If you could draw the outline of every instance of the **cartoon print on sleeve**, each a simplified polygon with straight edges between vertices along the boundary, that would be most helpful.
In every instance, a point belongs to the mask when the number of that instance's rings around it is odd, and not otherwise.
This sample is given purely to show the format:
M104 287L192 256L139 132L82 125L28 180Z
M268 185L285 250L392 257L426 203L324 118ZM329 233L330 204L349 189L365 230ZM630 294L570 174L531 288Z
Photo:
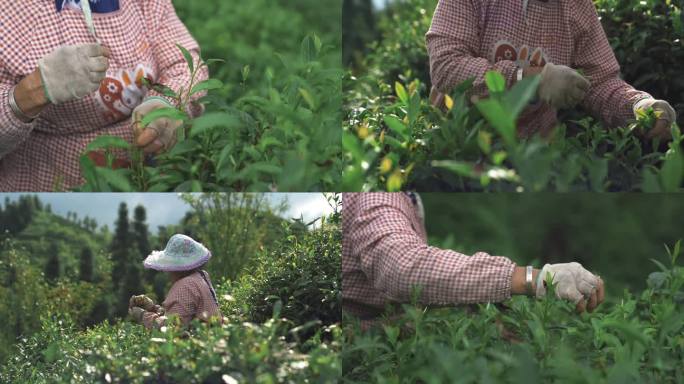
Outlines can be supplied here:
M130 116L135 108L140 104L147 94L147 89L143 83L143 79L147 78L151 83L154 78L152 71L142 64L137 66L134 71L126 70L120 70L116 76L107 76L101 83L98 91L96 97L103 109L103 112L106 119L113 122L119 121Z
M517 49L514 44L504 40L500 40L495 46L493 52L493 60L490 60L494 63L504 60L514 61L516 65L523 68L530 67L543 67L547 62L545 54L541 48L535 48L531 55L529 54L530 49L526 44Z

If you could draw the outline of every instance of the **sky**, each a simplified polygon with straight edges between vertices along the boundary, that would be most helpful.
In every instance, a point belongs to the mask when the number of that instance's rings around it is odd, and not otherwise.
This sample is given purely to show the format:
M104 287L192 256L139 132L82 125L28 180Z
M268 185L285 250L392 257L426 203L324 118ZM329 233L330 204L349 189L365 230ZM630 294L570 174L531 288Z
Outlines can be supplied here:
M75 212L82 218L86 216L96 219L100 225L107 224L111 229L116 219L118 207L121 202L126 202L130 214L136 205L143 204L146 208L149 228L153 230L161 225L177 224L190 208L176 193L36 193L43 203L51 205L54 213L65 216L68 211ZM286 198L289 203L290 209L282 215L288 219L303 216L305 220L310 221L323 215L331 213L332 209L322 193L266 193L268 199L275 204ZM16 200L22 193L0 193L0 205L8 195L11 200Z
M384 8L386 2L389 2L386 0L373 0L373 4L376 8L380 9Z

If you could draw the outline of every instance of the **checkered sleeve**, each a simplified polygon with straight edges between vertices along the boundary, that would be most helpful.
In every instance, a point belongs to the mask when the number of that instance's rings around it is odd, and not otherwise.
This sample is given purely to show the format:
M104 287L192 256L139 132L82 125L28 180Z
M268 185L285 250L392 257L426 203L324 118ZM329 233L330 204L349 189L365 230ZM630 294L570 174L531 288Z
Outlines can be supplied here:
M156 16L150 19L154 21L150 29L150 39L155 55L158 59L160 72L157 82L169 87L177 92L182 88L187 91L191 82L191 74L187 63L177 44L190 51L196 66L200 56L200 47L177 15L170 0L156 0L148 2L152 8L151 13ZM196 117L203 112L202 106L196 103L191 102L187 111L192 117ZM197 73L194 84L208 79L208 71L206 66ZM150 91L149 96L163 97L170 101L172 100L155 91ZM206 93L200 92L191 97L191 101L196 101Z
M503 74L509 87L513 85L517 66L513 61L503 60L491 65L489 59L478 55L481 41L479 28L480 12L481 3L473 0L440 0L433 17L431 26L426 36L426 40L430 63L430 74L433 87L443 93L450 93L452 89L468 79L475 78L471 95L482 97L487 96L487 91L484 76L487 71L496 70Z
M583 106L593 115L612 127L624 125L634 119L633 107L636 102L642 99L652 97L647 93L636 90L620 78L620 68L599 19L595 6L591 0L576 1L576 20L577 30L579 34L576 39L574 66L583 70L585 75L589 77L592 85L583 102Z
M17 118L9 106L9 99L12 88L15 84L15 79L6 71L4 63L0 62L0 159L15 149L20 144L28 138L33 129L34 123L25 123Z
M414 289L418 289L420 302L427 305L443 305L461 303L492 302L503 301L511 296L511 278L515 264L505 257L491 256L482 252L469 256L452 251L429 246L424 238L412 227L408 204L399 204L397 194L368 194L367 198L363 195L358 201L359 213L350 224L351 230L345 234L353 237L346 242L352 246L352 254L360 255L362 269L373 286L393 301L404 302L411 300Z
M194 318L198 311L198 305L201 300L199 291L191 279L183 279L173 286L163 304L166 316L177 315L183 324L187 324Z

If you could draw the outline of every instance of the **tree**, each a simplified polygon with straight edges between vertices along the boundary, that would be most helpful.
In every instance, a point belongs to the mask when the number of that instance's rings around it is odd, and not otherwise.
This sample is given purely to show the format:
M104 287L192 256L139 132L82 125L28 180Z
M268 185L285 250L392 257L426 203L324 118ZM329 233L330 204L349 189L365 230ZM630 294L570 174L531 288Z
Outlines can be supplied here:
M122 202L119 207L118 212L118 217L115 226L115 232L110 247L113 265L112 268L112 284L115 291L118 291L122 283L121 279L127 273L127 265L130 261L130 229L128 218L128 212L127 205Z
M139 253L143 258L147 256L151 251L151 248L149 243L148 232L148 227L146 223L146 211L144 207L139 205L134 209L133 237Z
M375 18L373 12L372 0L344 0L342 7L342 15L343 63L345 65L355 64L360 58L366 50L368 43L378 38L378 33L375 27Z
M93 253L89 247L84 247L81 252L79 268L79 277L81 281L93 282Z
M143 205L137 205L134 211L134 219L132 236L136 245L138 256L133 260L137 263L141 263L151 252L151 247L149 241L149 234L148 227L146 223L146 211ZM155 273L153 270L149 270L144 273L145 281L146 279L149 283L153 283Z
M47 281L54 282L59 278L60 274L60 267L59 250L57 242L51 242L48 252L48 260L45 267L45 276Z
M281 224L285 220L276 217L287 210L287 202L283 202L279 205L272 206L265 194L243 194L221 194L183 195L184 199L192 206L193 210L192 215L187 215L183 227L187 233L191 233L211 251L213 256L212 260L208 265L209 270L215 278L235 278L253 257L265 247L272 243L279 234L284 232Z

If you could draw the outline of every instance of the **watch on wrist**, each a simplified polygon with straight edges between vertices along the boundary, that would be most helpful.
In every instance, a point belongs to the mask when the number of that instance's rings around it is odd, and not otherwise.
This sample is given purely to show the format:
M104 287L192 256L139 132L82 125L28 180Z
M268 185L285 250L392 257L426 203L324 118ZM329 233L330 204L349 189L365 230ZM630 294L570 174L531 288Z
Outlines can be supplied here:
M527 266L526 268L525 281L525 286L526 290L529 295L533 295L534 293L533 284L533 267L531 266Z
M523 77L523 73L524 71L522 67L518 67L517 71L516 72L516 81L518 82L522 81Z

